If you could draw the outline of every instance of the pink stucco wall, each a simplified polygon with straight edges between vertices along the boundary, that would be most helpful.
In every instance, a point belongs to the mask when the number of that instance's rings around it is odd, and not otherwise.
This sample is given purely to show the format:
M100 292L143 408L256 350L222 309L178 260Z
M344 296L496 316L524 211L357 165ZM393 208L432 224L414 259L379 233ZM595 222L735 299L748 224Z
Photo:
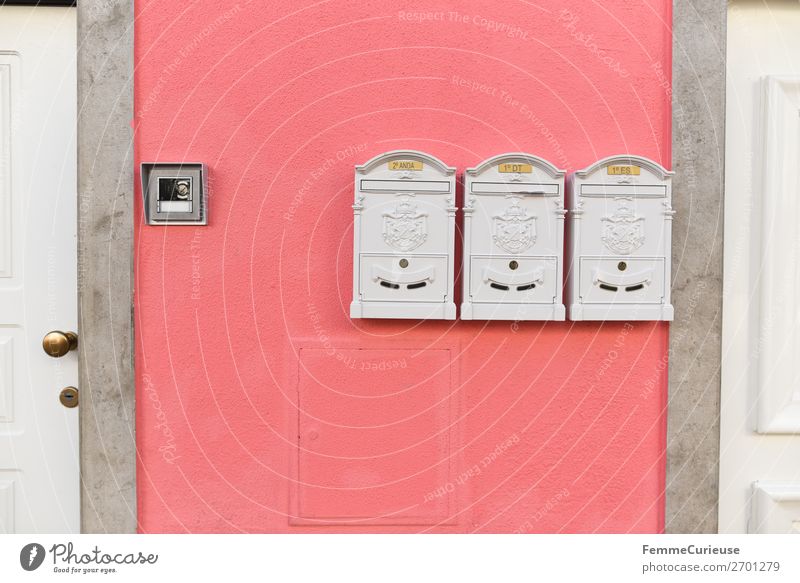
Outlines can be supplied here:
M142 532L426 531L449 532L654 532L663 529L667 325L662 323L541 323L350 320L353 165L392 148L420 149L462 170L500 152L527 150L571 171L610 154L633 152L670 165L670 73L671 19L670 0L498 2L492 0L404 2L386 0L191 2L140 0L136 2L135 161L203 161L210 167L210 224L206 227L150 227L143 225L141 199L136 198L136 350L139 519Z

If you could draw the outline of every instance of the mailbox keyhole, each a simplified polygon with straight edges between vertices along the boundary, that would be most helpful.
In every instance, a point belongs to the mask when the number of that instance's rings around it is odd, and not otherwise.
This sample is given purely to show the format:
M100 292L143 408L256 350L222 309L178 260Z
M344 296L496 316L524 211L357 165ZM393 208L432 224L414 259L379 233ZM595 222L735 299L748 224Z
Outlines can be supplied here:
M623 261L620 261L618 264L618 269L621 271L625 271L627 268L627 263Z
M516 270L519 266L518 262L514 260L513 260L509 262L509 268L512 270Z
M404 258L399 261L399 266L402 268L407 268L409 264L408 260Z

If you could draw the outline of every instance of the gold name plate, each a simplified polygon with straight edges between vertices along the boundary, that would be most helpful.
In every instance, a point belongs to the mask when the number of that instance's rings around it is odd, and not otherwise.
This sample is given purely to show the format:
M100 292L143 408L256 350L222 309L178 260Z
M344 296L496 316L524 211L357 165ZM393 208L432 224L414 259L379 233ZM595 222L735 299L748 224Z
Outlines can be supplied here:
M403 171L401 170L419 171L423 170L423 162L419 161L407 160L397 160L388 162L388 169L392 171Z
M513 163L503 163L498 166L499 173L532 173L533 168L531 164Z
M636 166L628 165L613 165L607 167L607 175L640 175L640 167Z

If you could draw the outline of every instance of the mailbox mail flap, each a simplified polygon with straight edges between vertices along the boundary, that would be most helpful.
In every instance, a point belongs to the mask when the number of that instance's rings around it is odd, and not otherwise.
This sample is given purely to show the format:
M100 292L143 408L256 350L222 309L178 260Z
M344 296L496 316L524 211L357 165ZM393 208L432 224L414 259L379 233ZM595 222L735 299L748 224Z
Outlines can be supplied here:
M664 258L639 258L620 261L613 259L583 257L580 263L581 299L584 303L614 304L659 304L663 301L664 283Z
M447 255L429 256L412 255L401 257L393 255L374 255L362 254L360 267L361 279L360 283L362 299L366 301L396 301L400 298L406 302L444 302L447 296L447 283L448 279L447 266L448 259Z
M557 281L557 258L519 258L512 256L472 256L470 289L472 301L476 303L519 304L533 303L538 304L554 304L561 283Z

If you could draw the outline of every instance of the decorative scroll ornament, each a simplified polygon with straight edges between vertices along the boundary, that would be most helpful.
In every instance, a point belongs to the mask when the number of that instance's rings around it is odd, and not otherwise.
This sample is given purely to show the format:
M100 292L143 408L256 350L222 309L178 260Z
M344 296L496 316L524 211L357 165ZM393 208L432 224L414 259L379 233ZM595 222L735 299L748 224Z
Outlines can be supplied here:
M383 213L383 240L391 247L399 251L408 252L420 246L427 238L427 214L418 212L417 206L410 201L410 195L401 195L401 199L392 213Z
M512 205L506 209L503 214L494 216L494 228L493 241L501 248L513 254L522 253L534 244L536 240L536 217L527 215L525 210L519 204L519 198L513 197Z
M636 216L632 207L632 199L628 197L614 198L618 206L614 214L602 218L602 230L601 239L607 248L616 254L627 255L639 249L645 241L644 222L644 217Z

